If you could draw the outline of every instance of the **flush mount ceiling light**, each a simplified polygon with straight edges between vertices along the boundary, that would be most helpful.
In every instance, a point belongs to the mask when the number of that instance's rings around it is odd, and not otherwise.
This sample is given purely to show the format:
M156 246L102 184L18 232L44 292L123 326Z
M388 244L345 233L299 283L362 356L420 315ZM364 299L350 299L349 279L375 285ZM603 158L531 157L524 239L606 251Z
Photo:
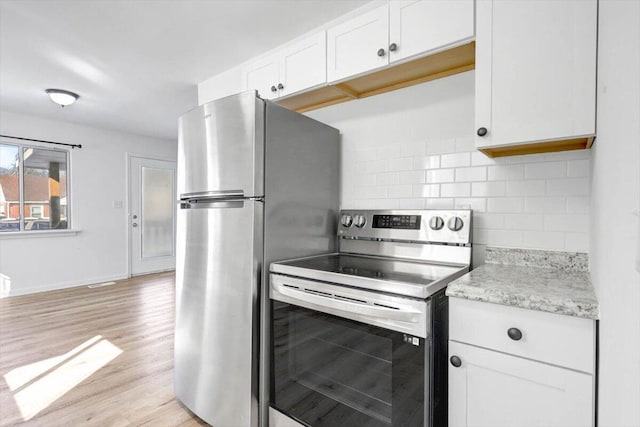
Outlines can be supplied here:
M69 91L58 89L46 89L45 91L49 96L53 102L63 107L70 105L76 102L79 97L79 95L75 93Z

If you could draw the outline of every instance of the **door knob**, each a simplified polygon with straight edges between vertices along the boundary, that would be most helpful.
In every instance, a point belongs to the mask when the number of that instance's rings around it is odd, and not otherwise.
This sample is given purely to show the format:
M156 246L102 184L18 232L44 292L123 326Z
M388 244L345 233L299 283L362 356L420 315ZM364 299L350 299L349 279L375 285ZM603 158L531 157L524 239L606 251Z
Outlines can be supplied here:
M396 43L391 43L389 47L389 51L393 52L396 51L398 47Z
M273 92L276 92L277 90L276 86L271 86L270 90Z
M139 225L137 223L133 223L132 225L133 227L137 227Z
M477 135L481 137L485 136L488 132L487 128L483 127L480 127L477 131Z
M380 57L381 57L385 56L385 50L382 48L381 48L377 51L377 55Z
M133 219L137 219L138 218L137 215L134 214L132 217Z
M279 83L277 87L280 91L281 90L285 88L284 87L282 83Z
M521 339L522 337L523 336L521 331L517 328L509 328L507 332L508 335L512 340L517 341Z
M457 356L453 355L455 356L451 356L450 361L451 364L455 367L460 367L462 362L461 363L461 359Z

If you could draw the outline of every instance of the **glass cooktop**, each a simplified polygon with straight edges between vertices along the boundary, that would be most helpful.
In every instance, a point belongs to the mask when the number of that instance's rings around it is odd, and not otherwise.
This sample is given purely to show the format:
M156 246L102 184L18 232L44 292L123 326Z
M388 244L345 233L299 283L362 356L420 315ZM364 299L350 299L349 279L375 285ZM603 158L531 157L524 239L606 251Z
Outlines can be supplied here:
M328 281L334 283L377 290L411 296L426 297L434 293L433 285L444 282L440 289L449 281L467 271L467 267L430 264L385 258L340 254L330 254L274 263L271 266L271 272L291 275L314 280Z

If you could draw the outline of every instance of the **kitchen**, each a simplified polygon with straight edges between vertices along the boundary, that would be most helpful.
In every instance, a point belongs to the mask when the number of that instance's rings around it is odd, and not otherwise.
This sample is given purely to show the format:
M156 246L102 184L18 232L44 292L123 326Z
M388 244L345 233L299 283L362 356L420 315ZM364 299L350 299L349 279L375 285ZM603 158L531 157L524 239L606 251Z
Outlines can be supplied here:
M340 130L342 137L341 209L474 209L473 260L475 266L483 263L483 245L589 253L591 277L598 296L600 329L598 416L600 425L637 425L637 415L633 415L637 395L615 393L617 389L637 390L637 366L626 362L638 359L637 344L631 342L637 335L637 274L634 270L637 243L629 229L637 229L637 218L630 214L637 206L632 200L637 191L637 156L631 147L633 115L638 100L628 95L636 93L633 69L618 52L637 52L632 24L618 24L623 17L633 18L633 13L622 12L631 2L602 2L599 7L598 93L597 140L592 149L489 159L475 149L475 71L469 71L379 95L310 111L307 115ZM11 264L10 253L18 250L16 241L2 240L2 266ZM3 113L3 134L16 134L4 129L19 128L19 120ZM201 103L208 101L208 80L199 85ZM623 69L630 73L627 81L619 75ZM630 31L626 37L621 29ZM62 134L58 139L69 140Z

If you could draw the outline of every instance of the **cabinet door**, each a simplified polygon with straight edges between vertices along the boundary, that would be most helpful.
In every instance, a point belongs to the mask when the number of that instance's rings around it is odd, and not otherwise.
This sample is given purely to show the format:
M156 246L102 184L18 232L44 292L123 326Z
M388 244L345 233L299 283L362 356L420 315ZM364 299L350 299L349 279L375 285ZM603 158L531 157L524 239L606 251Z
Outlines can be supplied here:
M396 49L390 52L390 63L413 56L433 51L469 40L474 37L474 0L414 0L412 1L390 1L390 33L389 42L396 45Z
M327 78L331 82L360 74L383 66L388 65L388 47L389 13L388 4L348 21L327 30ZM379 55L381 48L383 52Z
M283 96L287 95L325 83L326 83L326 34L323 30L322 32L310 37L304 39L284 49L281 54L280 71L280 82L283 86L278 95Z
M476 128L487 128L486 136L476 136L476 144L479 148L520 143L567 139L582 136L591 136L595 134L597 0L506 0L496 1L477 1L476 42Z
M277 87L279 80L279 56L273 55L250 64L243 72L243 79L245 90L249 90L254 89L258 91L259 96L265 99L272 99L278 96ZM272 90L274 87L276 90Z
M490 427L547 426L561 427L566 426L592 426L594 422L593 391L593 379L591 375L465 344L449 341L449 356L458 356L462 364L458 368L449 363L449 426L454 427L463 426L468 427L483 426Z

